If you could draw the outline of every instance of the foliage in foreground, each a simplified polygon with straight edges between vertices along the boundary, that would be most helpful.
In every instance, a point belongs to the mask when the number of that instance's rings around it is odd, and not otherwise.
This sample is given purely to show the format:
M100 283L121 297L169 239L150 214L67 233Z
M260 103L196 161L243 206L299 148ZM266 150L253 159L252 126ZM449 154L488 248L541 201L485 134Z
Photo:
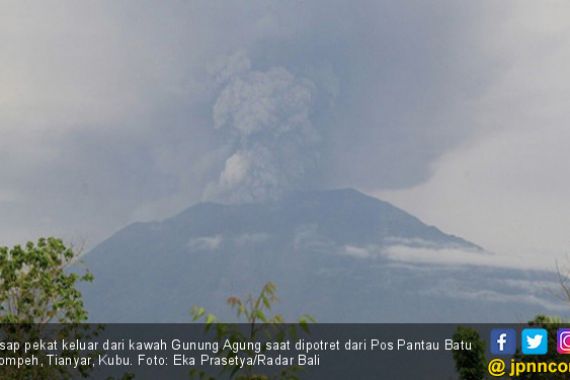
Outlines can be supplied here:
M558 327L568 327L568 321L563 321L561 318L552 316L538 315L533 320L528 322L529 327L534 328L542 328L547 330L548 336L548 353L545 355L540 355L539 357L532 355L522 355L519 350L514 357L517 361L524 362L535 362L539 360L542 362L567 362L567 358L563 355L558 354L556 344ZM513 379L536 380L549 380L568 379L568 373L524 373L517 377L513 377Z
M469 327L460 326L459 325L452 339L456 342L462 341L471 343L471 350L454 350L452 354L459 377L460 380L480 380L485 379L486 373L485 343L481 339L478 332L474 329Z
M76 273L66 273L65 269L74 261L76 255L72 248L66 247L61 240L54 238L40 238L36 244L29 242L23 247L18 245L12 248L0 247L0 323L31 323L42 324L50 322L67 323L78 323L87 320L87 312L84 307L81 293L76 287L78 282L91 282L94 278L88 271L81 275Z
M285 325L283 317L278 314L270 315L273 304L277 302L276 287L272 282L266 283L257 297L250 295L244 300L238 297L230 297L227 301L230 307L235 310L237 317L243 324L230 324L221 322L212 314L207 313L203 307L193 307L191 312L194 321L204 321L206 332L213 332L216 340L221 348L227 339L232 343L245 343L265 339L276 342L283 342L288 339L295 339L299 332L297 327L307 333L309 332L308 324L316 321L309 315L301 316L296 325ZM218 375L220 377L241 380L266 380L275 379L288 380L299 379L300 366L291 365L274 374L264 374L258 373L250 365L243 368L236 366L225 366ZM220 349L216 355L220 357L226 357L242 355L250 357L256 355L254 351L248 350L236 354L230 350ZM194 369L190 371L191 378L203 380L216 380L213 376L203 371ZM244 323L248 326L245 330Z
M35 243L29 242L24 246L0 247L0 317L3 339L22 342L43 339L87 339L98 332L79 324L86 320L88 315L83 303L81 292L77 288L78 282L92 282L93 276L88 272L81 274L66 271L77 258L75 251L56 238L41 238ZM84 377L92 370L92 366L80 366L74 371L65 367L55 366L28 366L19 369L3 365L0 369L0 378L19 379L68 379L78 374ZM10 356L19 357L34 355L45 363L45 352L37 351L15 352ZM79 351L64 351L59 353L60 357L78 357Z

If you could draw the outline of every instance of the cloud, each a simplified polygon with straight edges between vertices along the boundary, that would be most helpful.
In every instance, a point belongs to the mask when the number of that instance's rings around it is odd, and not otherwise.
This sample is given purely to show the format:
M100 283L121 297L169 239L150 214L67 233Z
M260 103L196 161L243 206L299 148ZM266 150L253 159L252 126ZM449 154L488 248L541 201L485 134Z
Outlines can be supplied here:
M218 59L209 69L209 74L213 76L219 85L223 85L237 76L249 72L251 69L251 61L247 54L244 50L240 50L226 57Z
M509 294L490 289L479 289L463 288L461 283L454 281L450 281L438 284L434 288L427 290L422 290L421 294L428 296L432 296L449 297L464 300L481 300L495 302L499 304L507 304L505 303L538 305L543 309L560 312L568 310L568 306L563 303L552 301L552 294L555 293L557 284L552 283L548 289L539 291L535 288L528 292L529 284L523 286L518 290L519 294Z
M424 184L405 190L376 192L378 196L402 207L426 221L450 232L476 242L494 252L532 262L542 261L543 265L554 267L554 260L567 254L569 249L570 203L567 195L570 191L570 171L567 164L570 160L566 142L570 137L565 118L547 120L556 114L542 115L538 108L530 102L515 113L501 117L502 120L511 120L510 127L447 154L435 163L433 177ZM559 110L566 107L561 101ZM554 102L548 105L557 108ZM505 97L502 102L509 101Z
M296 77L283 67L274 67L264 71L251 70L249 61L240 53L228 58L228 64L222 68L217 78L226 82L215 102L213 109L213 119L215 128L224 132L230 140L228 144L233 147L233 151L227 159L217 182L210 185L206 191L206 198L235 202L266 200L278 197L285 192L298 188L317 166L319 135L310 118L316 86L309 80Z
M10 202L14 202L17 198L16 194L6 191L0 191L0 202L4 202L6 203Z
M526 260L522 258L509 257L451 248L415 247L403 245L395 245L386 247L346 245L338 248L337 252L342 255L351 257L357 260L368 260L371 266L378 265L390 272L403 270L412 278L424 278L429 279L430 286L418 291L422 296L453 298L465 300L482 300L500 303L511 302L515 304L526 304L537 305L550 310L567 310L567 306L555 299L561 294L560 285L556 274L550 271L552 269L537 260ZM486 280L480 282L478 276Z
M469 266L496 267L522 269L539 269L552 270L553 268L550 264L535 258L534 260L524 257L497 255L479 251L464 249L457 247L442 247L432 243L424 244L420 242L408 242L414 245L399 243L389 244L382 247L374 245L362 246L347 245L338 248L338 254L354 257L360 259L389 259L392 263L415 264L428 264L432 265L464 267Z
M223 242L223 237L220 235L215 235L213 236L207 236L192 238L188 241L187 246L191 251L214 251L219 249Z
M516 2L458 4L450 0L437 3L365 1L356 8L351 2L338 0L306 2L238 1L220 6L210 1L168 2L128 1L3 2L0 6L0 163L1 214L13 216L0 222L0 242L11 243L47 234L88 241L91 246L128 223L139 220L157 220L173 214L206 197L235 201L271 198L288 189L303 187L355 187L373 192L415 186L429 179L443 154L517 122L500 110L531 110L530 104L545 104L542 112L524 119L542 127L548 120L561 119L565 111L557 102L565 98L567 51L564 38L568 18L565 4L551 7ZM457 230L452 222L444 220L443 227L489 247L493 245ZM536 93L525 92L525 86L534 86Z
M398 205L429 223L479 244L492 251L518 261L537 262L552 269L556 258L564 261L570 247L570 165L568 114L568 96L570 89L566 67L570 66L570 41L560 37L570 32L570 5L561 2L551 8L525 2L509 3L509 11L494 38L489 38L489 50L503 62L501 76L475 98L459 122L484 132L447 152L431 163L432 176L423 183L408 188L391 191L376 189L375 195Z
M304 224L296 227L293 237L293 247L295 251L309 251L325 253L329 253L333 252L337 249L336 244L327 237L319 233L319 226L316 224Z
M138 220L159 219L177 212L200 199L205 186L211 179L217 163L225 158L211 131L211 116L203 112L211 106L211 78L204 74L218 56L247 46L260 35L275 36L271 25L259 25L255 22L241 24L239 7L228 5L220 13L209 4L198 2L164 5L126 1L122 3L107 2L87 3L46 1L29 3L5 2L0 5L0 83L3 89L0 98L0 193L18 194L19 203L0 204L0 213L14 216L1 224L0 241L9 244L51 233L72 240L87 240L89 247L126 224ZM256 20L264 15L245 12L249 21Z
M341 253L345 255L354 257L359 258L371 258L375 256L377 252L373 252L370 250L366 248L359 247L355 246L347 245L341 249Z
M553 268L546 263L538 259L533 260L523 257L498 255L464 250L457 248L442 248L438 249L427 247L413 247L402 245L395 245L389 247L382 251L381 255L394 261L407 263L449 265L456 266L467 266L471 265L476 266L497 267L523 269L541 269L552 270Z

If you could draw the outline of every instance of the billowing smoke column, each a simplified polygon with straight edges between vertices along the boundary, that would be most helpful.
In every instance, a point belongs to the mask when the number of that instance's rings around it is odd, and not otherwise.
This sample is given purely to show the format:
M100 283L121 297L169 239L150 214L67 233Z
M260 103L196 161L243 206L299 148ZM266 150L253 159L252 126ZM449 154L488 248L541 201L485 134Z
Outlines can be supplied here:
M299 187L315 168L318 157L317 148L320 138L310 119L310 113L316 88L313 83L305 79L297 78L284 68L275 67L265 71L256 71L251 69L250 61L242 52L231 58L218 74L218 81L222 84L222 88L213 108L214 128L228 132L231 150L217 182L210 184L206 192L206 197L231 202L249 202L276 198L285 192Z

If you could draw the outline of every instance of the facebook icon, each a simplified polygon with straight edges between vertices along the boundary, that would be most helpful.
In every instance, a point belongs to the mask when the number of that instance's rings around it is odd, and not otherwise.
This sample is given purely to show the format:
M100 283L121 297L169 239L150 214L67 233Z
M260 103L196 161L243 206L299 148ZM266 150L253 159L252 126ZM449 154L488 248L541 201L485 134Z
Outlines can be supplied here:
M496 355L513 355L516 350L516 333L514 329L493 329L491 332L490 346L490 350L491 354Z

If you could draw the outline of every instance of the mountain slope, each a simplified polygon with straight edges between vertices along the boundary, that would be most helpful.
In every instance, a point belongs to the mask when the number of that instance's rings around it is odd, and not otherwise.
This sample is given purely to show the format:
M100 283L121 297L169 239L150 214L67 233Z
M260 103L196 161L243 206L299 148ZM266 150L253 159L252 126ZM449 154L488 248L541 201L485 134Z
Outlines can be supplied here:
M352 190L334 190L295 193L278 201L235 205L200 203L165 221L133 224L120 231L86 255L84 260L95 276L95 282L83 290L93 320L120 322L189 321L188 309L195 304L204 306L223 317L230 317L224 300L231 295L242 295L257 291L267 281L276 282L282 301L278 310L290 318L303 313L313 314L321 321L409 321L480 320L490 317L485 298L475 303L470 296L482 293L512 303L512 311L497 308L495 319L507 319L541 310L537 305L515 298L521 294L516 285L503 286L505 279L552 281L547 272L526 273L513 270L400 263L383 254L394 245L467 251L474 255L485 254L478 246L425 224L413 216L387 203Z

